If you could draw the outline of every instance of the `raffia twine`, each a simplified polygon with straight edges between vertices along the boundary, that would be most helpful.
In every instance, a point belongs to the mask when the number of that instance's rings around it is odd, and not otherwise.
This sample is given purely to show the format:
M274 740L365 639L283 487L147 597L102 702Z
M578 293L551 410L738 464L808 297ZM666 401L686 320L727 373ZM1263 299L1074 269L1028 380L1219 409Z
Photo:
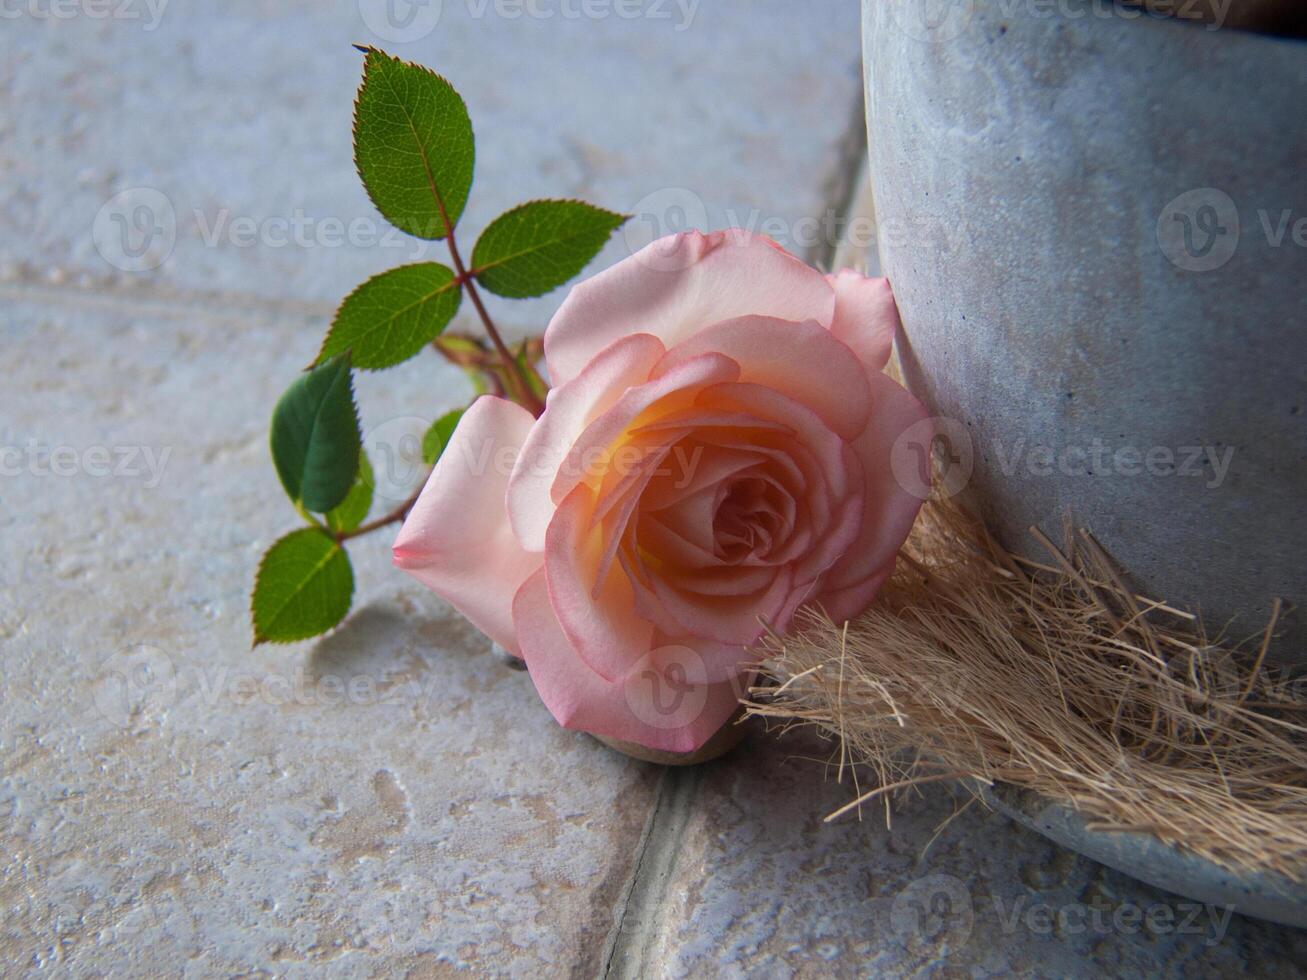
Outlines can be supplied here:
M828 820L878 799L889 819L891 796L929 782L958 779L1023 787L1078 811L1095 830L1144 832L1230 869L1307 876L1307 689L1265 662L1281 609L1278 599L1266 629L1243 641L1207 636L1199 616L1135 594L1089 531L1069 529L1061 548L1036 530L1049 560L1035 562L1007 550L955 501L934 499L925 505L892 577L867 612L853 623L834 623L819 610L804 610L790 635L764 641L766 684L752 689L746 712L783 725L813 725L834 740L839 767L869 768L876 780Z

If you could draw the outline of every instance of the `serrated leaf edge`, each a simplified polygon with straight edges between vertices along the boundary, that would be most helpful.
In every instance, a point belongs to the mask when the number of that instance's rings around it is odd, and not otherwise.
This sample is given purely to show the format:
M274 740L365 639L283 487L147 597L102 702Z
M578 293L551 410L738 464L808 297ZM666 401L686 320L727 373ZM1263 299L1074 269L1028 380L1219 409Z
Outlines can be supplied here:
M374 282L400 270L428 265L437 266L450 273L451 278L448 284L433 292L425 295L423 299L401 309L388 319L393 320L409 310L438 296L451 289L461 289L462 284L454 270L438 262L416 262L398 266L374 275L357 286L345 297L337 307L332 319L332 323L324 337L315 360L306 370L310 370L324 363L324 358L339 356L350 357L352 366L352 347L331 355L326 355L326 345L344 308L352 298ZM376 368L359 366L358 369L366 371L383 370L405 362L402 360L386 366Z
M466 102L453 84L441 74L426 66L402 59L374 46L354 44L355 49L365 54L363 76L354 98L351 129L351 151L354 161L355 171L369 199L383 219L390 223L376 201L359 166L357 153L359 118L359 104L363 89L367 85L372 67L369 56L374 54L389 61L427 73L447 85L458 99L467 117L473 138L473 169L475 174L475 131ZM423 147L422 157L429 184L438 204L445 226L444 234L428 239L416 236L422 240L439 241L447 238L456 223L451 223L442 196L436 187L429 160Z
M340 542L335 540L330 534L318 527L306 527L289 532L276 540L264 553L260 560L256 573L254 587L251 592L249 609L254 635L253 648L265 643L284 645L302 641L325 633L339 625L343 618L322 631L304 636L281 639L276 639L260 635L254 605L255 596L269 556L276 547L294 535L307 531L315 531L330 541L333 547L309 576L316 575L339 552L344 553L348 564L348 553ZM352 605L355 583L351 563L350 572L349 605ZM273 622L285 609L287 605L283 605L272 618Z
M468 270L468 276L478 277L484 272L496 268L508 262L537 250L540 246L527 251L515 253L483 266L475 265L476 246L487 231L500 221L531 206L542 204L577 204L619 220L608 230L610 235L633 216L617 212L574 198L563 199L534 199L513 207L494 218L481 233L472 251L473 268ZM555 240L547 244L554 244L569 240L565 238Z

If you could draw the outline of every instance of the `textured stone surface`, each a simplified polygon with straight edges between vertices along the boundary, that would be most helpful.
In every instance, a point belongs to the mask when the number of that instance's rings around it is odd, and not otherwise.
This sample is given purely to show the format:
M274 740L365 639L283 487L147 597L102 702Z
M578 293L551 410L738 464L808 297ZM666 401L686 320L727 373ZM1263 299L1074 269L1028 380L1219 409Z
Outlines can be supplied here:
M680 977L1051 976L1063 977L1154 976L1164 977L1301 976L1307 959L1307 934L1234 916L1160 892L1051 844L976 803L957 813L969 798L935 787L895 804L890 830L879 802L827 825L822 819L854 797L848 772L840 787L831 744L797 732L705 767L694 790L677 860L667 882L665 915L648 940L647 975Z
M435 0L441 16L429 34L408 43L391 42L369 30L356 4L242 0L231 4L170 4L153 32L140 21L7 19L0 81L8 95L0 129L0 216L15 230L0 241L0 266L13 278L80 281L169 293L194 289L308 303L329 310L352 285L383 269L421 258L446 259L445 246L388 234L360 186L351 161L351 111L363 60L350 43L373 43L445 73L466 98L478 141L476 181L462 225L465 253L482 227L500 211L533 197L577 196L637 216L598 261L607 264L658 233L693 225L753 225L788 243L807 246L814 229L797 222L820 216L860 99L856 8L823 2L821 13L780 0L740 5L702 3L686 18L671 1L647 5L647 17L576 19L581 0L533 0L530 8L555 16L512 16L509 0ZM134 220L141 205L142 227L161 229L139 263L127 262L114 213ZM533 302L495 302L508 323L541 329L562 293ZM116 202L101 220L101 245L110 258L134 268L162 261L154 271L125 272L105 260L89 234L102 207L121 192L152 188ZM361 0L370 14L386 0ZM144 243L132 224L129 245Z
M209 975L332 964L348 975L463 966L527 976L594 973L647 809L656 772L555 727L522 675L488 655L488 643L444 606L389 567L386 534L352 546L358 582L355 612L345 626L323 642L250 650L246 592L260 551L294 520L267 461L267 408L300 361L287 353L283 325L268 319L164 317L126 309L58 308L6 298L4 445L54 449L54 474L38 452L0 484L0 636L5 674L0 719L0 831L5 859L0 872L0 960L12 966L63 966L81 975L112 968L146 975L183 967ZM95 446L145 448L167 461L160 476L95 476ZM417 401L423 376L410 371L387 396L369 392L373 413ZM456 393L458 380L436 369L438 386Z
M169 5L154 31L141 21L34 15L6 16L0 142L1 443L6 473L0 479L0 640L5 674L0 693L0 972L295 974L326 967L338 975L595 975L631 872L659 773L555 727L522 674L505 669L453 611L389 567L385 533L351 546L359 589L349 623L325 641L250 651L246 594L261 550L296 523L268 463L266 425L276 395L313 354L334 303L367 274L420 256L407 241L369 243L376 218L352 171L348 118L361 63L349 42L374 42L446 72L467 96L479 136L478 173L465 239L501 209L528 197L578 195L675 223L670 205L703 203L709 225L814 214L826 198L859 93L854 11L816 20L784 3L699 10L692 21L506 17L480 5L446 2L437 31L407 45L370 35L356 6L254 1L213 7ZM417 475L403 438L469 395L459 376L426 357L359 386L364 425L387 504ZM561 294L532 303L498 305L508 326L540 328ZM126 253L115 218L136 224L141 208L155 234L139 258ZM655 230L647 225L610 246L607 262ZM363 237L340 233L360 219Z

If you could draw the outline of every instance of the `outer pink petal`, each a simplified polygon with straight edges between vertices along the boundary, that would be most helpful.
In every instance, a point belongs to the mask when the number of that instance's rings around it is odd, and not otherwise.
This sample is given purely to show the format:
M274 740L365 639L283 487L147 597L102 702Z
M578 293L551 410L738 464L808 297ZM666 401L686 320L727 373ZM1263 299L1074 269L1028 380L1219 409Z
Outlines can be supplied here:
M606 543L601 525L592 524L593 506L588 488L579 486L561 503L548 530L545 567L553 607L570 646L595 671L611 681L622 677L634 654L648 649L654 626L637 614L632 586L623 568L612 562L602 580L596 581Z
M866 607L892 569L898 552L907 538L928 489L925 485L904 486L894 474L915 471L915 467L891 465L895 454L915 460L920 453L929 453L930 435L926 429L908 430L929 417L926 408L888 375L871 375L875 405L871 422L852 448L861 461L866 481L862 527L858 539L823 577L817 598L836 618L850 618Z
M850 349L821 324L811 321L795 322L751 314L710 325L669 350L653 371L655 377L683 362L711 351L729 356L740 365L740 381L771 388L812 409L833 430L846 439L853 439L865 428L871 404L865 369Z
M512 607L530 675L543 702L562 726L631 742L662 751L691 752L703 745L732 716L745 685L737 675L718 683L708 683L706 667L697 653L685 647L630 651L630 670L618 680L608 681L590 669L573 651L552 610L545 574L541 569L523 584Z
M888 361L894 339L900 327L900 318L888 280L884 278L868 278L848 268L826 277L837 297L831 332L854 351L870 373L881 373Z
M556 506L550 491L573 443L591 422L613 406L630 387L643 383L666 349L661 342L650 334L638 333L617 340L602 351L572 379L551 389L547 397L546 409L527 438L513 471L508 487L508 510L514 531L527 551L542 552L545 545L545 533Z
M853 620L866 610L884 583L893 572L895 561L891 560L890 564L882 568L870 577L841 590L828 592L821 595L817 602L836 625Z
M829 327L835 312L835 294L823 276L763 237L736 229L705 234L690 232L661 239L573 288L545 331L544 344L549 373L555 384L562 384L579 374L596 354L618 338L639 331L655 334L669 347L722 320L754 313L794 321L812 320Z
M512 599L524 581L541 566L541 556L523 551L511 529L504 501L509 474L495 463L505 449L518 451L536 421L526 409L500 398L483 396L468 409L402 527L393 548L394 563L449 602L492 639L514 653L520 653L511 614Z

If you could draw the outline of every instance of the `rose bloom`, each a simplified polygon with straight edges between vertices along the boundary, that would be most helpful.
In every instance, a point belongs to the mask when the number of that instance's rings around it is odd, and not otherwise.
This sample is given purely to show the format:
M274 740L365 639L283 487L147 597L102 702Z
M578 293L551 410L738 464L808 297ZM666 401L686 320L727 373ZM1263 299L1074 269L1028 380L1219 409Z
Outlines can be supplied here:
M800 604L817 603L838 622L861 613L890 573L927 490L895 478L890 451L918 458L930 442L924 407L883 372L899 322L889 284L848 271L825 277L760 236L730 231L669 236L573 288L543 335L551 391L541 417L501 397L483 396L466 412L393 546L395 562L525 662L543 702L562 725L672 753L695 751L732 716L748 678L749 647L769 628L783 634Z

